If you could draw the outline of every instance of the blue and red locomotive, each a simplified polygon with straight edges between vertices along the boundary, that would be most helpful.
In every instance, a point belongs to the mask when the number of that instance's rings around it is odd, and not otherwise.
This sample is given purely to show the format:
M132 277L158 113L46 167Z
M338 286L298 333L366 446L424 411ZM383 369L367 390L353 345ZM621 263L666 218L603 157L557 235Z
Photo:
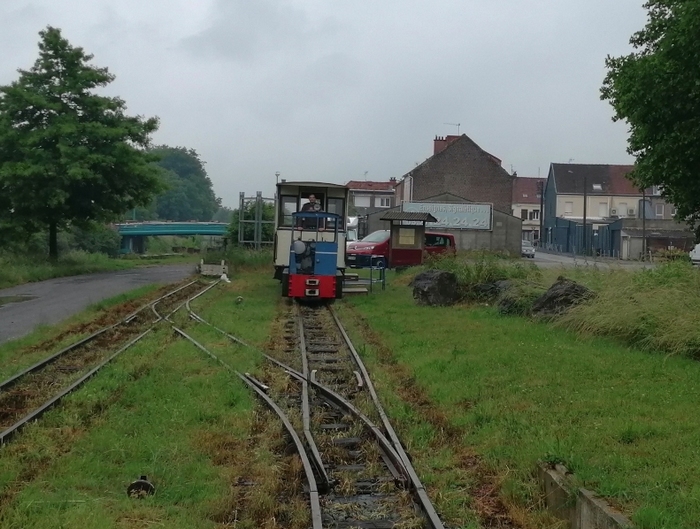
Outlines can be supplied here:
M283 296L301 300L328 300L342 297L345 268L345 222L347 210L348 189L343 185L314 182L283 182L277 185L276 228L274 246L275 277L281 280Z

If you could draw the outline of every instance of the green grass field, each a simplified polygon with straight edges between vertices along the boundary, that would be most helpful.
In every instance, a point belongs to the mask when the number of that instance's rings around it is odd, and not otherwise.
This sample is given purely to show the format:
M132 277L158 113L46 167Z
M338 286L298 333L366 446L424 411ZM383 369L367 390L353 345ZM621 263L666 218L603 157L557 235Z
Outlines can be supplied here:
M600 493L631 516L640 529L691 528L700 517L700 490L694 478L700 468L700 427L693 418L700 403L700 363L683 357L666 357L633 350L607 339L585 338L552 325L498 315L493 308L461 306L449 308L417 307L412 300L410 288L396 281L383 293L350 299L344 314L355 319L354 335L364 342L363 352L384 374L383 396L391 402L409 377L426 395L432 405L447 417L454 434L452 458L461 444L471 447L500 485L501 497L507 505L525 507L536 519L539 491L533 475L537 461L562 462L574 471L581 484ZM412 445L424 450L441 434L436 426L415 410L396 402L392 407ZM426 481L441 480L445 463L437 450ZM404 369L404 379L396 375Z
M631 517L639 529L676 529L692 527L700 517L700 491L694 476L700 468L700 427L693 418L700 401L700 365L686 354L662 355L630 348L610 323L605 338L592 336L596 330L570 324L575 318L547 324L498 314L494 308L480 304L435 308L416 306L407 285L410 275L391 273L387 290L337 303L341 315L369 367L379 391L440 514L451 528L494 527L505 515L525 528L554 528L558 523L542 510L534 469L537 461L562 462L574 472L580 484L599 493ZM237 379L189 343L163 328L122 356L97 377L0 451L0 528L84 526L89 529L133 527L305 527L304 507L297 497L283 497L282 483L294 479L299 464L282 455L284 442L278 420L260 407ZM234 269L231 284L221 284L191 305L202 317L260 349L273 347L282 329L275 319L282 311L279 284L271 279L265 255L245 255ZM566 273L597 290L618 289L632 295L644 314L656 303L645 296L668 290L676 295L695 286L687 269L670 267L647 273L572 270ZM0 347L0 360L5 376L41 356L39 342L69 340L61 333L102 315L117 300L112 300L58 329L46 329L19 342ZM209 327L189 322L182 312L175 321L234 369L255 372L262 362L255 350L238 347ZM157 495L139 502L126 498L125 487L144 473L156 483ZM626 316L612 314L620 297L603 293L596 299L615 321L624 322ZM525 280L545 284L555 277L527 272ZM656 298L672 304L674 296Z
M162 527L219 527L235 520L238 527L260 527L250 515L265 516L270 490L250 494L246 488L236 488L236 480L241 477L278 482L272 469L280 467L278 422L253 410L253 400L246 386L188 342L178 338L165 326L122 355L64 403L18 435L18 439L0 451L0 528L54 528L79 526L83 528ZM230 284L222 284L192 304L202 315L253 344L264 345L279 297L268 276L244 272ZM252 350L234 346L207 327L192 323L187 330L238 370L252 370L261 358ZM142 500L127 499L126 486L143 473L158 487L155 496ZM6 360L22 354L23 347L5 349ZM235 510L239 502L251 506L248 514ZM238 295L244 296L242 303L233 303ZM30 347L33 342L27 338L23 346Z

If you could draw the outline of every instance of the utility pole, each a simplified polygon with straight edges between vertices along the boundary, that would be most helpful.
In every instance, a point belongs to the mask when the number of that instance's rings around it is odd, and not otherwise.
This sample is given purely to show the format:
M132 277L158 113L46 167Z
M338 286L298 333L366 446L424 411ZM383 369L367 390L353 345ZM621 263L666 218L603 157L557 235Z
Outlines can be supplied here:
M584 255L587 255L587 251L588 245L586 233L587 209L587 175L588 174L584 173L584 193L583 216L583 251Z
M644 187L642 189L643 198L642 217L643 243L642 245L643 249L643 253L642 257L643 261L646 261L647 250L646 248L647 244L646 235L646 191Z
M542 246L543 234L544 207L544 182L540 181L538 184L540 195L540 214L539 212L540 227L538 243L541 249Z

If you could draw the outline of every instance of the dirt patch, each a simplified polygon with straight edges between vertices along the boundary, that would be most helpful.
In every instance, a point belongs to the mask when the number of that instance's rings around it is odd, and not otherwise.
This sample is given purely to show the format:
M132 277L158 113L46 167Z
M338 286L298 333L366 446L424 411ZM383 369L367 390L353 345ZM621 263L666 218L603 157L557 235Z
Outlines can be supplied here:
M499 493L500 485L498 477L490 472L479 456L461 442L465 432L451 424L445 413L431 402L429 398L406 366L397 362L392 350L384 344L380 335L373 330L370 323L353 307L346 305L358 324L363 340L374 348L381 363L391 368L384 370L393 383L399 397L413 407L421 417L432 425L437 433L430 443L432 448L448 446L454 454L459 468L472 478L472 482L466 491L471 498L471 507L479 516L482 526L486 528L512 528L529 527L522 520L522 510L514 506L507 506L502 500ZM441 491L433 490L430 495L434 498ZM473 405L465 400L464 407Z

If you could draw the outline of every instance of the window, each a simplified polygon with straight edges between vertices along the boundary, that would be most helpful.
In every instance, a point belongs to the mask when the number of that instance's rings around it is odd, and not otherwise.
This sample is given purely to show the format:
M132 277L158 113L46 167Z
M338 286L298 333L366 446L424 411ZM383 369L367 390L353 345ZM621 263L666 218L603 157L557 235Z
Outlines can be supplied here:
M677 213L677 209L674 205L674 208L673 206L671 210L671 214L674 218L675 217Z
M622 217L624 217L627 213L627 203L619 203L618 205L617 216Z
M425 245L433 247L444 247L449 245L446 237L435 235L425 234Z
M565 202L565 214L572 214L573 212L573 202Z
M539 220L539 210L532 210L529 215L529 220Z
M523 198L528 198L528 194L523 193Z
M285 226L292 227L292 214L297 212L297 196L282 196L280 201L281 209L281 219L280 226Z
M598 215L600 218L604 218L608 216L608 203L606 202L600 202L599 205L599 210Z
M655 207L655 211L656 217L663 218L664 214L664 205L662 204L656 204Z
M661 196L663 190L663 186L652 186L652 195L655 196Z
M345 213L344 208L344 199L340 198L327 198L327 212L332 213L339 215L343 218ZM331 219L327 219L326 229L335 229L334 223ZM338 230L342 230L343 226L341 220L341 226L338 226Z
M366 208L370 207L370 203L371 197L369 196L355 195L354 200L354 205L357 207L366 207Z
M521 212L521 219L523 220L527 220L528 218L528 209L522 209Z
M391 198L389 197L384 198L382 197L376 197L375 200L375 206L378 207L390 207L391 205Z

